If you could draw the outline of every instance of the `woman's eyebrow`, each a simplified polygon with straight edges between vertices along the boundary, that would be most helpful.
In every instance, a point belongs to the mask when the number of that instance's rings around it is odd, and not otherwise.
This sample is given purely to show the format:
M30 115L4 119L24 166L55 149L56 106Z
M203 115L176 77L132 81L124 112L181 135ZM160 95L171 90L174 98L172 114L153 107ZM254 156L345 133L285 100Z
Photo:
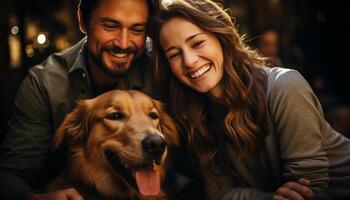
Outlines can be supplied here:
M191 40L201 34L205 34L206 33L201 32L199 33L198 33L188 37L185 41L186 42L190 41Z
M201 32L190 36L187 38L186 38L185 42L187 43L188 42L199 35L204 34L206 33ZM168 48L163 52L167 52L173 49L174 49L176 48L172 46Z

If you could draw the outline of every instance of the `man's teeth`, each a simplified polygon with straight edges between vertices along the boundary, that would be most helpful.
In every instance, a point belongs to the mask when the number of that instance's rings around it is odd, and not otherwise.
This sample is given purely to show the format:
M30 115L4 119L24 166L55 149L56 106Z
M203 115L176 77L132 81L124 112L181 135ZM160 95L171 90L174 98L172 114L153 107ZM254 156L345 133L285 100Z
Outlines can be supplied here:
M198 77L202 75L210 69L210 65L209 64L204 66L203 67L196 71L190 74L191 78L193 79Z
M125 53L112 53L115 57L119 58L123 58L127 56L129 54Z

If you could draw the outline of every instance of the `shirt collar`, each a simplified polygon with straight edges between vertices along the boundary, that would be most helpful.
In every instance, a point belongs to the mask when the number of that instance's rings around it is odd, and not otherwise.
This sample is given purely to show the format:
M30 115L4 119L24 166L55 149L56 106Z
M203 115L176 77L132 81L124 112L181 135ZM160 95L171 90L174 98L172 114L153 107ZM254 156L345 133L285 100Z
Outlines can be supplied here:
M86 70L87 63L85 57L85 52L87 49L86 45L87 37L85 37L77 44L80 45L80 49L78 54L72 66L69 70L69 74L74 73L72 72L79 70L83 70L86 74L87 72L87 68Z

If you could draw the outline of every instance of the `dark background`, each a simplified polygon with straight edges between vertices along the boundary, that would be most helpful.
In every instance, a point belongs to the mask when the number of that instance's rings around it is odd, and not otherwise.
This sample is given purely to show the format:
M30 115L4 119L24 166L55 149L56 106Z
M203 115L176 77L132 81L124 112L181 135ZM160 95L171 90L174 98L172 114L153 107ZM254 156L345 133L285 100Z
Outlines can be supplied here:
M345 114L341 119L345 125L344 133L349 131L350 114L349 107L349 95L350 87L348 82L350 78L346 70L349 66L349 48L348 44L349 34L349 11L345 5L346 1L302 0L223 0L219 1L230 9L232 14L236 19L240 33L247 35L247 42L255 48L261 34L265 29L274 29L280 34L280 57L283 62L283 67L296 69L306 78L319 97L324 108L327 119L336 127L339 126L333 121L332 114L333 108L345 108ZM76 16L76 10L77 0L0 0L0 92L1 102L0 111L1 115L0 122L0 142L6 131L7 122L11 115L15 96L20 84L30 67L43 61L50 53L59 51L73 44L83 37L78 28ZM37 43L37 37L40 33L46 35L46 40L43 44ZM320 80L323 85L316 84L315 80Z

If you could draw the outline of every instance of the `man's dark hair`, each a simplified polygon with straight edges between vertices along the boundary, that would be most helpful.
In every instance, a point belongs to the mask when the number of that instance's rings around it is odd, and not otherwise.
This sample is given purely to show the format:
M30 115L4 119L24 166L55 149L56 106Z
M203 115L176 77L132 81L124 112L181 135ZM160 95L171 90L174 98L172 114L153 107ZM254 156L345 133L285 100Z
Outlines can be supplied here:
M104 0L79 0L79 2L78 7L82 14L82 19L85 25L89 26L89 21L92 14L93 10L97 8L100 2ZM155 15L159 8L159 0L145 0L147 1L149 14L148 26L149 28L150 23L153 19Z

